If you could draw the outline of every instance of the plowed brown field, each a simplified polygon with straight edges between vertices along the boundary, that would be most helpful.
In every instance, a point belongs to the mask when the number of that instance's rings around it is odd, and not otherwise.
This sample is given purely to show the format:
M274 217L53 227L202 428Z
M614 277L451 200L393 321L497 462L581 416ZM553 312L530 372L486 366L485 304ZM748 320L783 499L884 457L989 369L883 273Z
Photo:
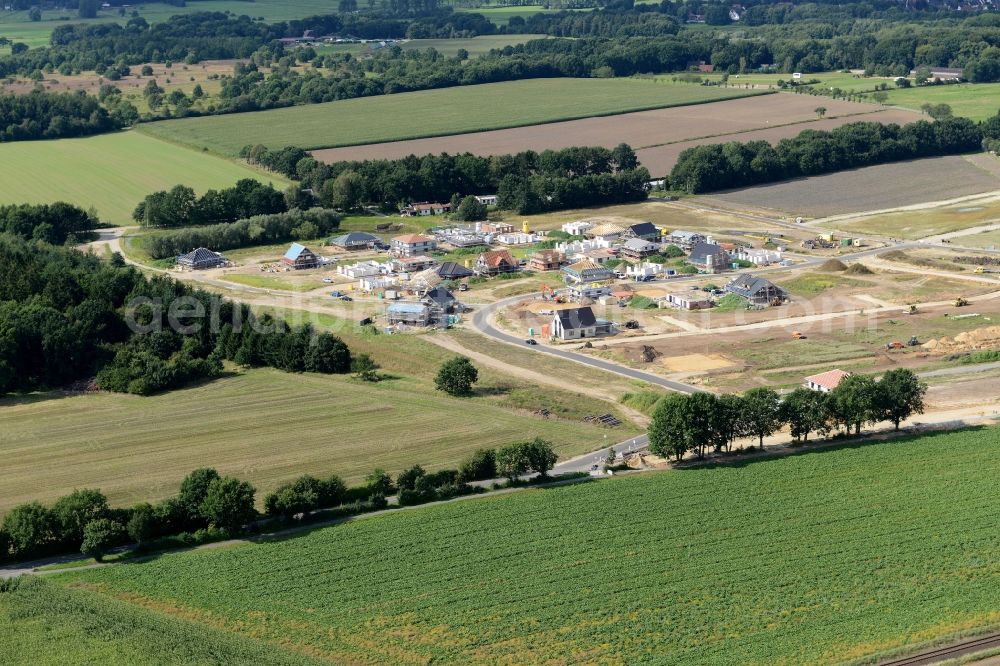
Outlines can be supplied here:
M636 149L643 164L655 175L667 174L682 149L701 143L714 143L735 140L744 141L764 139L774 141L795 135L806 128L831 129L846 123L865 120L900 124L919 119L920 113L865 104L801 95L775 94L756 97L532 126L431 138L318 150L312 154L323 162L369 159L390 159L410 155L469 152L482 155L506 154L526 150L555 149L580 145L598 145L612 147L624 141ZM818 120L814 110L819 105L827 107L827 118Z

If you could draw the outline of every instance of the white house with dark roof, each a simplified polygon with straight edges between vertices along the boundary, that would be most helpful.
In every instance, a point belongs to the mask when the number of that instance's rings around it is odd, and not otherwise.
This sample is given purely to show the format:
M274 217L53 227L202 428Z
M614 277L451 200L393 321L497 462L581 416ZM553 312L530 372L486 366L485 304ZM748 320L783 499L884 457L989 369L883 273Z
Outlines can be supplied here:
M611 333L611 323L606 321L598 320L590 306L583 306L575 308L566 308L555 311L551 325L551 336L563 340L583 339Z

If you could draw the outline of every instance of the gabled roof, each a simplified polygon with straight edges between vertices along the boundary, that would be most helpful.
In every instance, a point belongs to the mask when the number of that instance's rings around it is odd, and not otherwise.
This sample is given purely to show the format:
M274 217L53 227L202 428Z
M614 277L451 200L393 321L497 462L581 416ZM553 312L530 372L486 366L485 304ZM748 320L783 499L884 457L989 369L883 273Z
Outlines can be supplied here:
M410 244L426 242L435 240L433 238L419 234L405 234L393 238L392 241L406 244Z
M447 289L441 286L437 286L425 293L425 298L430 300L440 305L449 305L453 303L457 300L453 294Z
M364 244L377 242L381 241L379 237L366 232L351 232L334 238L331 242L333 245L342 246L357 244Z
M836 369L808 377L804 380L807 384L811 383L826 389L831 390L835 389L845 377L850 376L851 373L837 369Z
M589 305L582 307L557 310L555 314L564 330L573 330L595 326L597 321L592 309Z
M222 261L222 256L203 247L200 247L190 252L179 256L178 255L177 260L187 262L194 264L209 262Z
M659 233L659 231L653 223L646 221L630 225L629 229L635 236L655 235Z
M698 242L692 249L689 255L689 260L700 263L705 263L705 259L709 256L725 258L726 252L719 245L705 242Z
M651 245L654 249L657 245L651 241L640 238L630 238L623 243L623 248L629 250L643 251L649 249Z
M750 296L764 289L773 287L782 290L768 280L753 275L749 273L745 273L736 276L726 286L727 290L744 296Z
M568 266L564 268L577 273L581 273L586 270L610 270L603 267L590 259L584 259Z
M308 248L298 243L293 243L283 257L290 260L295 260L304 252L311 252Z
M489 267L494 268L506 263L512 265L516 263L510 251L505 249L501 250L493 250L482 253L478 260Z
M455 262L443 262L438 268L436 272L441 278L459 278L474 276L474 272L468 268Z

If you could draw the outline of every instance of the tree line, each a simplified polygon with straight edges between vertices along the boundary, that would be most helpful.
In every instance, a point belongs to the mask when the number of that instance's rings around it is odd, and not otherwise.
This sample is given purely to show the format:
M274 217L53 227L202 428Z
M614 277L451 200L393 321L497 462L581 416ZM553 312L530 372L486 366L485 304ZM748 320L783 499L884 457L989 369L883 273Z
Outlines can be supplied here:
M326 235L339 228L341 217L332 210L313 208L306 210L293 209L287 212L268 215L259 215L229 223L180 229L145 236L140 239L142 246L153 259L162 259L175 257L200 247L208 248L214 251L220 251L257 245L268 245L294 240L310 240Z
M505 476L513 486L523 474L534 472L544 481L557 459L550 442L537 438L497 449L479 449L457 468L428 472L419 463L400 472L394 479L382 469L374 469L360 486L348 487L337 474L321 478L305 474L265 495L263 515L255 509L255 488L247 481L221 475L213 468L195 469L181 481L178 494L153 504L144 501L129 508L111 508L105 495L96 489L78 489L48 506L36 501L18 505L7 513L0 528L0 563L79 551L100 561L113 548L131 544L141 549L199 544L216 541L259 529L265 520L274 523L303 522L358 514L386 508L388 496L396 495L400 506L411 506L483 491L470 483Z
M648 433L650 452L680 461L688 452L703 458L708 450L729 451L736 438L755 437L760 447L764 447L764 440L788 424L793 440L804 444L812 433L826 436L840 428L846 434L859 434L863 426L888 421L898 430L901 422L912 415L923 413L926 387L910 369L892 369L879 378L861 374L847 376L830 392L826 393L800 387L783 397L770 388L751 389L740 395L734 394L715 395L710 393L672 394L663 397L654 408Z
M326 164L317 161L300 148L270 150L263 146L246 146L240 154L250 162L300 180L302 187L316 193L322 205L343 210L354 210L369 202L390 211L401 204L416 201L450 201L455 194L497 193L499 207L524 213L640 200L646 197L647 170L640 166L633 149L624 143L615 148L579 147L485 157L470 154L411 156L394 160L348 161Z
M732 142L721 144L705 144L683 150L667 179L671 188L692 193L700 193L777 181L878 164L932 156L957 154L980 150L984 138L983 131L975 122L965 118L946 118L935 122L919 121L902 126L872 122L850 123L829 131L805 130L793 138L781 140L775 147L766 141Z
M192 226L236 221L254 216L285 213L288 209L284 194L271 185L247 178L239 180L233 187L219 190L209 190L199 198L189 186L178 185L169 190L148 194L134 209L132 217L140 226L162 228Z
M0 394L42 390L96 377L97 388L146 395L219 374L224 359L246 367L268 366L294 372L347 373L351 367L351 352L340 339L327 333L317 333L307 326L292 327L267 315L257 318L247 305L235 303L161 275L146 278L116 254L110 262L70 249L20 239L8 234L0 238Z

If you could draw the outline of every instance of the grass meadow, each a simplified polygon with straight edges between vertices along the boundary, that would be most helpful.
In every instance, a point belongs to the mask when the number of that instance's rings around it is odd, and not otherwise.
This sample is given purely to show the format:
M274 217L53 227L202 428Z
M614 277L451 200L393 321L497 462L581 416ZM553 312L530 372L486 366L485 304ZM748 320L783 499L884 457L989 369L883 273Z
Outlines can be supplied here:
M0 479L0 515L17 504L35 499L50 501L78 487L100 487L117 506L174 495L181 479L194 468L208 465L249 480L258 488L258 499L273 488L304 473L341 475L350 482L358 482L376 466L394 473L416 463L435 469L454 465L477 448L499 446L537 435L552 440L561 456L568 457L600 448L604 435L625 438L639 432L631 427L610 430L582 422L583 415L614 411L607 402L505 380L500 374L483 372L481 395L467 399L452 398L434 390L429 380L401 376L374 384L342 376L300 375L260 369L147 398L114 394L36 396L0 399L3 416L0 449L5 472ZM556 416L548 420L531 415L529 410L548 405ZM455 355L428 344L429 352L444 359Z
M225 549L163 555L151 561L62 574L53 579L90 603L102 596L134 604L137 618L170 616L199 630L208 626L244 639L341 663L504 663L813 664L872 663L874 656L1000 625L1000 537L995 529L996 464L1000 443L994 428L925 435L887 442L803 452L789 457L651 474L473 500L366 518L276 542L261 542ZM23 642L58 647L60 636L45 635L33 624L27 608Z
M16 142L0 144L0 204L67 202L87 208L94 207L103 221L118 224L128 223L135 205L151 192L185 184L199 191L230 186L242 178L254 178L283 187L288 183L278 175L266 174L229 160L195 151L133 131L84 138Z
M560 79L527 80L450 88L362 98L249 113L162 121L141 125L141 132L233 157L246 145L261 143L273 148L295 145L309 149L374 143L532 125L557 121L700 103L743 96L751 91L658 82L635 79Z
M509 45L513 46L537 39L544 39L548 36L541 34L515 34L513 35L483 35L471 38L441 39L417 39L409 40L399 45L405 50L422 50L433 48L443 55L451 57L455 56L460 49L464 49L473 57L487 53L493 49L500 49Z
M925 103L937 104L946 103L950 105L955 115L968 117L978 121L996 115L1000 110L1000 83L971 84L971 83L946 85L917 87L905 89L889 89L887 104L918 110Z

